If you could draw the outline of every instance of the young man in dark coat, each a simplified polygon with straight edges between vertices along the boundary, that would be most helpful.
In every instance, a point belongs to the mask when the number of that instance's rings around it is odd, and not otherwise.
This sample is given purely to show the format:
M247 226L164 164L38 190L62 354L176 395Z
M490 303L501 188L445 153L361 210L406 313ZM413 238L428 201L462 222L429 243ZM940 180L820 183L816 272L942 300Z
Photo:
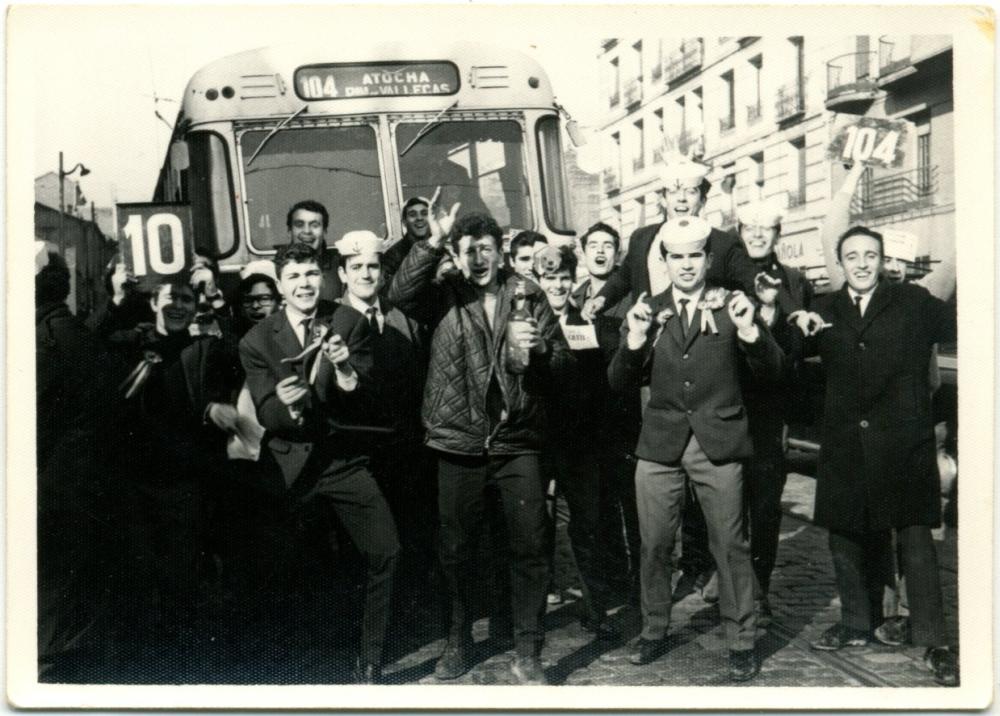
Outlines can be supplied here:
M948 648L939 570L931 531L941 520L940 485L928 378L932 345L956 338L955 310L920 286L887 281L881 274L884 257L881 234L864 227L855 227L842 234L836 252L847 282L839 291L816 298L814 320L824 327L812 343L824 362L826 385L814 522L827 528L842 606L840 622L826 631L812 646L826 651L867 644L880 617L883 584L892 583L890 543L894 529L909 597L912 643L926 647L925 660L939 684L958 685L958 665L955 653Z
M729 675L734 682L752 679L760 667L756 652L752 570L749 546L743 527L743 483L741 462L753 454L739 377L744 356L752 371L764 377L777 378L783 367L783 354L764 326L754 320L754 305L744 294L706 287L706 274L712 259L706 248L711 227L696 216L667 221L658 236L672 287L647 301L644 296L628 311L628 332L608 371L613 388L629 389L648 375L651 395L643 414L642 430L636 450L636 487L642 544L641 553L643 630L629 656L633 664L648 664L667 652L671 605L671 559L686 483L692 483L705 514L711 552L718 568L721 615L729 648Z
M326 500L365 559L367 574L360 649L353 676L358 683L375 683L381 678L382 654L399 545L395 525L389 508L370 471L370 447L365 424L371 378L371 331L367 318L347 305L320 302L323 277L315 250L298 241L281 248L275 258L276 276L286 306L261 321L240 341L240 357L260 423L267 431L266 447L277 462L289 490L304 503L315 498Z
M382 289L387 291L393 277L412 247L417 241L426 240L430 230L428 221L429 201L422 197L412 197L404 203L401 213L401 219L404 229L402 237L381 254Z
M294 243L302 243L312 248L316 253L323 278L320 298L325 301L335 301L343 295L343 286L338 275L338 259L336 250L328 247L326 236L330 220L328 211L322 203L310 199L297 202L288 211L286 220L289 242Z
M552 311L534 283L520 279L532 319L508 326L519 281L502 270L501 229L492 216L468 213L451 227L457 204L439 229L432 223L431 238L414 246L395 277L388 297L406 313L433 314L430 363L422 410L428 445L437 453L441 560L453 606L448 644L434 672L439 679L454 679L469 670L475 585L472 571L475 543L483 528L487 486L494 485L500 490L510 543L512 608L517 656L512 663L513 676L521 684L544 684L545 678L538 655L543 639L542 621L548 579L545 498L538 466L544 419L541 396L550 389L554 374L571 360ZM461 274L447 274L439 284L433 281L438 262L444 254L444 232L450 228L449 237ZM527 368L520 374L508 356L508 347L530 354Z

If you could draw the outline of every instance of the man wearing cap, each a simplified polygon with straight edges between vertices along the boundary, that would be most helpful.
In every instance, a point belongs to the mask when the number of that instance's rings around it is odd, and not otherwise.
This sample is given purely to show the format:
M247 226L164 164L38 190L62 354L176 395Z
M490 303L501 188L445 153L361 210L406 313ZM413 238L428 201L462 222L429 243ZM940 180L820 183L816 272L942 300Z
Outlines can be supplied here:
M939 684L958 685L957 655L948 647L939 571L931 529L941 524L940 477L938 472L928 376L933 343L955 340L957 319L953 307L917 285L887 281L882 274L882 235L860 225L844 232L836 249L847 281L844 288L816 299L812 320L823 328L807 347L816 350L824 363L826 382L814 524L827 527L841 604L841 620L811 645L818 650L832 650L868 644L882 611L882 587L891 576L891 541L894 533L898 545L909 598L912 643L926 647L924 658Z
M316 251L301 241L281 247L275 257L276 275L285 306L253 327L240 341L240 357L260 423L267 431L266 448L279 465L286 487L303 503L317 498L329 505L366 561L367 573L360 648L353 675L358 683L374 683L380 678L383 643L389 616L393 581L399 546L396 530L389 508L370 471L370 432L366 423L371 387L371 327L367 317L348 306L320 301L323 276Z
M781 210L767 201L754 201L738 209L738 232L757 271L755 294L760 305L759 314L786 356L786 370L780 382L762 381L749 374L744 382L744 396L755 454L746 463L745 468L751 551L758 592L760 623L770 619L771 613L767 596L779 541L781 514L781 497L786 481L784 434L791 407L797 403L793 391L795 368L801 356L801 332L790 323L793 315L812 304L812 285L799 270L780 264L774 249L781 232Z
M729 675L735 681L751 680L760 668L754 647L755 621L750 551L743 527L743 481L741 461L751 456L753 451L739 379L740 366L744 358L753 372L763 378L777 379L783 367L783 354L763 324L755 320L755 306L744 294L706 285L706 276L713 259L708 247L711 226L696 216L671 219L656 234L671 286L649 300L644 293L627 314L628 332L608 371L613 389L638 385L644 377L649 377L650 399L644 411L635 474L641 536L641 570L643 629L629 656L633 664L648 664L667 652L671 605L671 557L687 480L693 485L705 514L711 551L718 568L720 611L730 652Z
M423 326L404 314L384 297L383 265L385 242L370 231L350 231L334 245L340 258L339 276L347 291L341 301L366 316L372 330L372 388L376 397L371 414L373 425L380 429L372 434L372 472L389 504L403 539L403 549L396 581L405 590L407 599L415 598L420 590L429 586L427 575L434 562L434 536L436 529L436 507L431 467L422 443L423 431L420 422L420 403L427 369L427 340Z
M328 211L322 203L309 199L295 203L288 211L286 221L289 241L306 244L316 251L320 268L323 276L320 298L325 301L336 301L343 295L343 288L338 273L338 261L335 250L327 247L326 236L330 219Z

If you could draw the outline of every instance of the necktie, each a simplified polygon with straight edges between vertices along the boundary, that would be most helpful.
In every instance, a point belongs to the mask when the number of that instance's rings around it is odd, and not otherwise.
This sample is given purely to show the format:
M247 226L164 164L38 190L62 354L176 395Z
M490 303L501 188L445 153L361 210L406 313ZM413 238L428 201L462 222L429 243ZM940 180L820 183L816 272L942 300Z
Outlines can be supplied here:
M862 300L862 296L858 295L854 297L855 305L859 315L863 317Z
M373 332L377 333L381 333L381 332L377 318L377 309L375 306L371 306L366 309L369 324Z
M307 346L309 342L312 319L311 317L306 317L300 323L301 329L299 335L300 341L303 347Z
M682 335L686 339L689 328L689 318L687 308L690 299L679 299L681 319Z

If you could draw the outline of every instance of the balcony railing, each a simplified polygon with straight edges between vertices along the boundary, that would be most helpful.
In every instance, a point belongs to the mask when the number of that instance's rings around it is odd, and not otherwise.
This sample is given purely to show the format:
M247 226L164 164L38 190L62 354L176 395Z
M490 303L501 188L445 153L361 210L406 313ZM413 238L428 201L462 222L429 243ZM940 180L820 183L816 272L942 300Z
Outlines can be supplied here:
M759 101L758 102L747 106L747 120L748 124L753 124L760 120L762 116L762 107Z
M909 65L911 53L911 38L907 36L891 36L887 35L879 38L879 76L882 77L893 73Z
M875 52L848 53L827 62L827 107L831 108L831 103L838 104L853 100L872 99L878 90L873 71L876 56Z
M702 66L704 57L704 47L701 39L695 39L684 43L680 51L671 54L665 64L664 73L667 83L673 83Z
M654 63L652 67L650 72L652 81L658 81L662 77L663 71L663 65L662 61Z
M776 117L777 121L784 121L803 113L805 109L804 94L803 89L800 83L793 83L781 87L777 92L775 105Z
M638 79L630 79L625 85L624 92L625 102L626 106L632 106L642 101L642 82Z
M917 168L878 177L867 174L859 185L851 204L851 215L855 218L873 218L897 214L931 205L938 186L938 167L934 165L926 165Z
M613 94L610 95L609 100L609 106L612 108L616 107L620 102L620 94L617 89Z
M610 193L619 190L621 186L619 172L615 169L611 167L607 167L604 171L603 176L603 188L606 193Z
M797 188L799 189L792 190L788 192L787 208L793 208L804 205L806 202L806 194L804 188Z
M720 133L725 133L731 131L735 126L735 117L731 116L727 117L719 118Z

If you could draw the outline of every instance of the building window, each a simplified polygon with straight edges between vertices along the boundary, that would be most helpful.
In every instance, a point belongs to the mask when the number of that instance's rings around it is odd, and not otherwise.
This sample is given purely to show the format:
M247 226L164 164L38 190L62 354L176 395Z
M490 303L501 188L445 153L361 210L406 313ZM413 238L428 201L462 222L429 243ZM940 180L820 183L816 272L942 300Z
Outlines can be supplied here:
M635 134L635 148L633 156L633 172L639 172L645 167L645 150L644 121L640 119L634 122Z
M619 58L615 57L610 62L609 91L610 89L609 103L611 107L617 106L620 101L620 65Z
M751 173L751 181L763 190L764 185L764 157L763 152L760 152L749 156L752 164Z
M917 190L925 194L930 192L933 185L931 147L931 128L929 112L923 112L912 119L916 125L917 137L917 153L916 157L917 173Z
M805 138L800 137L790 141L791 157L791 177L788 206L793 207L800 206L806 202L806 161Z
M734 72L731 70L722 74L721 77L723 83L722 102L722 110L720 113L720 132L724 133L733 129L735 125L735 85Z
M762 114L761 89L762 59L762 55L758 55L749 61L750 69L750 94L751 102L747 108L747 117L748 123L752 124L760 119Z
M652 153L654 165L662 161L665 141L664 112L662 108L654 111L653 115L654 119L654 132L651 138L653 145Z
M867 79L870 75L870 60L871 56L870 47L870 38L866 35L861 35L856 37L855 80Z

